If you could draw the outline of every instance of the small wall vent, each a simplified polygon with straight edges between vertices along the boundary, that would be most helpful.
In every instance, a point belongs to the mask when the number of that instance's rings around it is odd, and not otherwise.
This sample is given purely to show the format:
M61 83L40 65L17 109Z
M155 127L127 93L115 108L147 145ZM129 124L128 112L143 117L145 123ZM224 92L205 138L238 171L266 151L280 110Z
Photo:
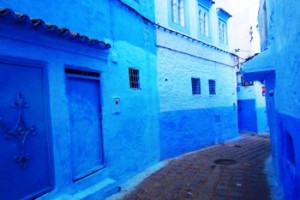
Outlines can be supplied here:
M69 68L65 68L65 72L66 74L75 75L85 76L94 77L100 77L100 73L99 72L87 71L77 69Z

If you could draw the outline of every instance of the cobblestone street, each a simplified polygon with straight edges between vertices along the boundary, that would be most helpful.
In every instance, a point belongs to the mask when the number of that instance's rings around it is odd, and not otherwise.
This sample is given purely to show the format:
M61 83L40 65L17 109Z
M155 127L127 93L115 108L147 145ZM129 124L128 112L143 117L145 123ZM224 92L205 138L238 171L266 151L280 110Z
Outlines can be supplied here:
M218 145L195 152L173 159L164 167L147 178L141 183L131 193L127 193L123 198L125 200L178 200L191 199L204 200L209 199L213 200L218 199L222 200L231 199L265 200L270 199L270 193L265 172L264 173L265 161L270 154L269 137L265 135L243 135L241 139L227 143Z

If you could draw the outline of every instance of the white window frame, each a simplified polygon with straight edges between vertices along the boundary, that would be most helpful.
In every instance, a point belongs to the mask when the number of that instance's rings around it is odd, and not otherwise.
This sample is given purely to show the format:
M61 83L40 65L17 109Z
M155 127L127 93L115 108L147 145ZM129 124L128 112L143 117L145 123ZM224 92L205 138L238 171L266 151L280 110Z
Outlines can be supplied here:
M209 10L201 6L200 5L198 14L199 16L199 30L201 35L207 37L211 36L210 35L209 26Z
M185 26L185 15L184 0L171 0L172 17L172 22L179 25L183 27Z

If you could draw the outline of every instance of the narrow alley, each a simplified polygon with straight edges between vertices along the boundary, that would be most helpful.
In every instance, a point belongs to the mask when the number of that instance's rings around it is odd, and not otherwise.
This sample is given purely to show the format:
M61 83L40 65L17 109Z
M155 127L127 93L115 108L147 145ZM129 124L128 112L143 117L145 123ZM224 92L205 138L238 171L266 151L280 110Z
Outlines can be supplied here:
M300 1L284 0L155 0L48 0L36 1L0 0L0 196L0 200L170 200L300 200L300 47Z
M265 162L270 153L269 138L267 135L243 135L240 139L228 143L216 145L196 152L186 154L177 158L173 159L164 167L147 178L130 193L123 197L124 200L173 200L194 199L199 199L203 200L210 199L214 200L219 199L226 200L224 199L263 200L270 199L270 193L267 179L265 171Z

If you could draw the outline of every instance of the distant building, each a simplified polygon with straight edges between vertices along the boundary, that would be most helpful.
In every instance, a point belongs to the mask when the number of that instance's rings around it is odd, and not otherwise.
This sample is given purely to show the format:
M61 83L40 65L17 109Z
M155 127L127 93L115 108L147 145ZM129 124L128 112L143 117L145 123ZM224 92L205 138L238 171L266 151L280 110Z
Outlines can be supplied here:
M263 81L249 81L251 82L244 81L243 75L239 71L237 74L237 84L238 104L237 102L238 108L238 116L239 132L248 133L265 133L269 131L266 112L265 91L265 87Z
M13 0L9 1L0 1L0 117L0 157L0 199L33 199L38 197L42 199L79 199L92 198L103 199L105 196L117 191L119 183L159 161L158 93L157 89L155 31L153 23L154 17L154 3L131 0L73 1L20 1Z
M298 147L300 146L300 98L299 87L300 83L299 74L300 70L299 59L300 55L299 46L299 20L300 15L299 10L300 2L296 1L290 1L276 0L272 1L266 0L260 0L259 23L259 28L261 39L261 48L262 52L244 64L244 77L246 81L260 80L264 80L266 85L266 90L267 112L271 136L273 163L282 183L285 194L285 199L299 199L300 195L300 152ZM288 13L288 22L286 19Z
M239 57L239 61L241 64L252 57L260 51L259 37L257 17L256 13L258 12L259 4L259 0L252 0L234 1L222 0L215 3L219 6L224 6L234 17L231 18L231 28L230 30L231 48ZM239 67L237 70L237 82L238 116L239 132L256 133L264 133L268 132L265 101L263 80L257 81L252 81L248 82L244 80Z
M169 158L210 145L222 142L225 140L238 137L236 81L236 68L238 64L237 57L229 50L230 42L228 39L228 31L231 15L221 8L216 8L214 1L208 0L194 0L190 1L180 0L169 0L165 1L155 0L155 9L157 28L156 32L157 44L158 85L160 105L159 121L160 135L160 151L162 159Z

